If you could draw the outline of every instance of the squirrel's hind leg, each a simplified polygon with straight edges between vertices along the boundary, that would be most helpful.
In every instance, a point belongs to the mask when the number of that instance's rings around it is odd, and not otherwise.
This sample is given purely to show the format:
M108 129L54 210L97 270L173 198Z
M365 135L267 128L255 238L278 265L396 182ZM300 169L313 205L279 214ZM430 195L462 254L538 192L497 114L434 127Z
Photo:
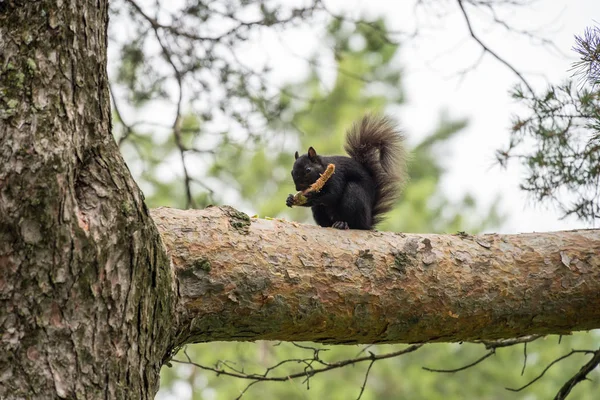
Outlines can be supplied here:
M325 227L331 227L333 223L332 218L330 214L327 209L323 206L314 206L310 209L312 210L313 217L318 226Z
M372 229L373 222L372 215L372 207L373 201L372 194L368 193L363 186L355 182L351 182L346 185L340 204L340 209L342 213L340 222L345 222L350 229L357 229L368 230ZM347 229L346 226L340 229Z

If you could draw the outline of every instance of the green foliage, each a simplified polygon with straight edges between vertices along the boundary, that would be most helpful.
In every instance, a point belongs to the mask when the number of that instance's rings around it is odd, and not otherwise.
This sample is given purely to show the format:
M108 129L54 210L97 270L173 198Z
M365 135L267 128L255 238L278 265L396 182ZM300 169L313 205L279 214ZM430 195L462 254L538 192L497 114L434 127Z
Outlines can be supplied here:
M516 117L512 125L511 139L508 149L498 152L498 160L504 164L512 157L520 159L527 170L526 175L521 184L521 188L530 193L539 201L549 201L558 206L566 216L573 214L583 220L592 221L600 217L600 91L586 88L578 90L571 82L558 86L551 85L541 96L522 91L517 87L513 93L513 98L526 105L529 114L523 117Z
M500 164L506 164L510 158L518 158L527 170L521 185L522 189L528 192L538 201L551 203L559 207L565 216L574 215L580 219L592 223L600 218L600 27L586 30L584 37L576 37L577 46L575 48L581 59L572 66L582 82L579 88L571 81L558 85L550 85L548 89L538 94L528 92L517 86L513 92L513 97L527 109L527 115L514 117L510 142L507 149L498 152L497 156Z
M573 67L575 74L580 76L583 81L587 81L592 87L600 86L600 26L596 26L585 29L584 35L575 37L576 44L573 50L579 54L580 60L574 63Z

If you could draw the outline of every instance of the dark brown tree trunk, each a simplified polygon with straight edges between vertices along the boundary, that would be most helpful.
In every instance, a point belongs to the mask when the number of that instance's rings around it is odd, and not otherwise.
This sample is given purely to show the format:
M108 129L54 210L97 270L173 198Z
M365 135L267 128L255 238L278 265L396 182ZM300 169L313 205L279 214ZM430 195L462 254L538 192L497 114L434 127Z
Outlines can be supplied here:
M109 98L106 70L108 0L10 0L0 2L0 331L2 344L0 350L0 398L127 398L132 399L153 398L158 385L159 368L171 342L171 319L174 301L170 271L156 228L149 217L138 188L131 178L111 135Z

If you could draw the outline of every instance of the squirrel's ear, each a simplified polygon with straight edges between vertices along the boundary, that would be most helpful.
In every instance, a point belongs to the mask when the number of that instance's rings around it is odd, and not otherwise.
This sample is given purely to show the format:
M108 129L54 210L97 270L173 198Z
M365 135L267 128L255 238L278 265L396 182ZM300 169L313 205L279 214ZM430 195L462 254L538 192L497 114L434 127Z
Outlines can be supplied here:
M299 154L297 150L295 153L295 159L297 160L299 158Z
M309 159L310 158L312 159L316 158L317 154L315 149L313 147L309 147L308 152Z

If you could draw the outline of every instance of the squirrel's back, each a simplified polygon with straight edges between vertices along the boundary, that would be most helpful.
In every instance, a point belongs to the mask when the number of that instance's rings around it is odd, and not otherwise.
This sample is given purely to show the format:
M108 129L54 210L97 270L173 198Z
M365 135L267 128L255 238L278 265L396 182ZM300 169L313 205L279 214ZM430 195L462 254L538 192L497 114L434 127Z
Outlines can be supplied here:
M385 116L366 115L360 122L355 123L347 133L345 149L349 156L364 166L374 179L376 188L375 201L372 213L374 225L380 222L384 213L390 211L397 200L403 185L407 179L406 169L407 157L404 144L404 137L397 127L395 123Z

